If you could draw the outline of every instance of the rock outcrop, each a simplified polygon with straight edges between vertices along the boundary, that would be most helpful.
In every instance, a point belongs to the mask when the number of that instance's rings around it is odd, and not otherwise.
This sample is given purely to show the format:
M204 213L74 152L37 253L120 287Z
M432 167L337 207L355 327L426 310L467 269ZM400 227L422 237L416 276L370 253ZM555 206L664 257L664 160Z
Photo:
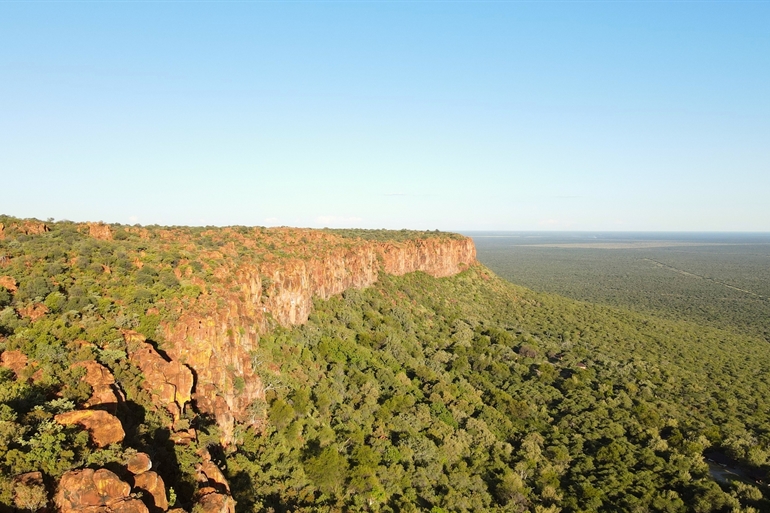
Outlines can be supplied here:
M28 358L25 354L18 350L0 352L0 366L10 369L15 373L17 377L20 377L22 372L28 366Z
M151 394L155 403L164 407L171 413L175 421L179 419L186 403L191 402L194 379L191 370L177 359L168 361L161 356L151 344L147 343L144 337L138 333L127 330L123 332L129 351L129 358L132 363L141 369L145 377L144 386Z
M75 410L55 415L54 420L62 425L68 425L77 424L82 426L89 432L92 442L98 447L104 447L111 444L121 442L125 437L125 432L119 419L104 410Z
M129 484L123 481L114 473L106 469L85 469L66 472L61 478L55 500L58 510L62 513L150 513L143 502L130 496L131 488Z
M28 220L16 226L16 229L22 233L26 235L39 235L49 231L48 226L44 223L31 220Z
M196 469L198 474L197 479L202 489L211 488L221 493L230 494L230 489L229 484L224 475L217 465L212 460L209 451L204 448L199 454L201 458L201 463L197 465Z
M8 236L12 236L16 234L33 235L39 235L49 231L49 228L46 224L36 220L30 219L12 223L7 226L0 222L0 240L4 239Z
M156 473L152 471L148 471L135 476L134 481L134 491L141 491L147 503L148 507L151 511L155 511L159 510L166 511L169 506L167 498L165 485L161 477Z
M73 367L77 368L81 367L85 368L86 372L82 379L92 387L92 395L84 405L87 408L103 409L114 414L117 408L118 399L113 389L115 380L111 372L104 366L93 360L76 363Z
M235 513L235 502L231 496L221 493L216 492L213 488L206 488L199 491L199 497L196 504L195 510L201 513Z
M10 292L15 293L18 289L16 280L13 277L5 275L7 276L0 276L0 285L10 291Z
M21 317L28 318L33 321L35 321L40 318L44 316L49 311L45 304L39 303L31 303L26 306L17 310L17 312Z
M87 223L88 228L90 236L96 239L103 240L113 240L113 234L110 226L100 222L101 223Z
M145 453L138 452L127 461L126 467L128 471L135 475L139 475L150 470L152 467L152 463L150 457Z

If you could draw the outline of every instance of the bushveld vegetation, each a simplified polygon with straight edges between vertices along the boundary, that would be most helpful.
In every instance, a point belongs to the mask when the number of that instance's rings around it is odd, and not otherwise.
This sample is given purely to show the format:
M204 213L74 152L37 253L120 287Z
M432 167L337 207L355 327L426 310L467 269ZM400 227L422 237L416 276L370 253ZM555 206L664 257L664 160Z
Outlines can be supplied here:
M558 294L575 299L641 311L675 320L683 319L760 336L770 342L770 236L756 235L711 236L711 240L702 238L658 241L658 247L645 247L653 243L642 238L618 241L617 247L610 249L612 243L585 238L551 236L542 238L484 237L476 239L479 259L502 277L535 290Z
M309 322L297 328L278 328L262 337L251 362L270 390L251 406L261 428L238 426L235 445L219 447L217 428L190 408L182 419L198 429L199 439L190 445L176 445L167 438L168 414L141 388L142 373L127 360L121 328L135 329L163 347L160 323L171 322L187 298L203 293L195 278L210 283L218 279L212 271L223 261L302 251L282 242L287 234L258 229L183 229L112 227L114 240L96 240L75 223L50 223L48 232L31 234L7 230L16 219L0 218L7 231L0 243L0 274L14 277L15 286L0 286L0 352L21 351L32 363L20 375L0 368L0 509L15 508L13 476L38 469L51 484L68 469L115 465L138 449L165 463L158 470L180 506L190 508L198 449L207 446L229 478L238 511L570 511L768 511L767 486L743 479L717 483L710 475L703 451L716 451L740 463L747 473L767 482L770 454L770 350L766 342L751 335L538 293L501 280L480 264L453 277L437 279L418 272L400 277L384 275L374 287L315 302ZM117 413L127 432L125 444L95 448L82 428L53 423L53 415L79 406L92 392L74 363L94 358L111 370L125 397ZM142 255L141 270L133 260Z
M270 421L265 433L243 432L238 451L228 459L228 470L242 506L258 510L295 511L323 509L403 511L729 511L766 507L764 486L737 481L723 489L711 479L702 452L711 446L765 474L770 440L765 429L768 420L767 375L770 353L758 340L684 322L674 322L536 293L508 284L478 267L455 277L436 280L420 273L386 278L371 290L346 292L342 297L316 303L311 320L301 328L277 331L264 339L258 360L278 363L281 385L269 393L265 407Z

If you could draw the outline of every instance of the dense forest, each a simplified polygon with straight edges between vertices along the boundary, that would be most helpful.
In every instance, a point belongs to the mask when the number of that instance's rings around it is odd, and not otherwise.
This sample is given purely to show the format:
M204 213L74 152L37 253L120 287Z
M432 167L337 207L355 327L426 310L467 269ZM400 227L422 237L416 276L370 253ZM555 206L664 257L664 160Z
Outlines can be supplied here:
M175 507L190 511L213 511L197 499L209 486L200 485L202 453L222 472L238 512L329 511L512 511L563 512L614 511L770 511L767 483L770 453L770 347L755 335L535 292L500 279L481 264L453 276L437 279L419 271L398 277L382 273L376 285L315 302L308 322L296 327L274 325L251 354L251 364L264 384L265 395L250 406L253 422L237 424L234 442L223 444L216 424L192 402L174 420L144 385L150 380L130 357L133 332L145 337L163 354L163 323L173 323L190 299L229 284L209 251L227 246L231 260L290 256L311 241L285 245L286 233L259 229L202 229L111 226L112 239L102 240L84 225L0 219L0 246L0 477L0 510L36 510L52 504L60 478L73 469L108 468L122 479L139 481L126 470L138 452L148 454L163 484L167 506L135 490L152 512ZM60 424L61 415L86 407L95 390L85 379L84 363L94 361L111 373L120 399L114 411L126 432L121 441L99 446L81 424ZM714 470L707 457L729 462L734 471L728 478ZM393 241L426 237L424 232L394 232ZM36 471L42 475L42 484L18 479ZM183 428L195 431L194 439L174 439ZM362 239L356 231L339 235L344 240ZM369 238L386 241L387 232L377 232Z
M770 352L755 340L682 322L672 322L528 291L503 282L480 267L455 277L437 280L419 274L387 279L368 291L351 291L338 298L318 303L309 323L296 330L279 330L265 340L259 360L279 363L281 386L271 392L265 405L271 423L264 434L245 432L239 450L228 462L228 472L239 489L239 503L282 511L312 509L319 504L346 509L465 511L733 511L740 504L766 510L765 487L737 480L721 489L710 477L702 452L715 447L763 474L767 460L768 371Z

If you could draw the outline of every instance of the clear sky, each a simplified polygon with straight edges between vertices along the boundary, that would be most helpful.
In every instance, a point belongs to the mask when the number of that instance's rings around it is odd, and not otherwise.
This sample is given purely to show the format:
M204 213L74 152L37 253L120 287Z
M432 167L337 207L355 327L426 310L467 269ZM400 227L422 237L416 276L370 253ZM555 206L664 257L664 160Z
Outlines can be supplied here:
M676 2L655 1L461 2L368 1L242 2L10 2L0 0L0 213L27 217L151 224L229 224L468 230L770 230L770 1Z

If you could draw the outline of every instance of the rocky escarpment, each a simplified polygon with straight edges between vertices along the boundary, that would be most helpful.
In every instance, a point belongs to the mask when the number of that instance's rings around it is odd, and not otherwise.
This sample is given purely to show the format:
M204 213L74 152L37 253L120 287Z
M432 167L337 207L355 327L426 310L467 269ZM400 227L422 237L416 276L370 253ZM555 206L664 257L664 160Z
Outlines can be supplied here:
M169 343L164 349L172 360L184 363L196 374L195 400L199 409L216 417L226 443L231 441L235 421L253 424L261 419L250 417L249 408L255 400L264 398L265 386L260 377L260 370L252 364L252 353L258 346L259 336L276 323L286 326L307 322L314 297L325 299L351 288L368 287L377 281L380 272L399 275L420 270L437 278L456 274L475 262L475 248L470 238L430 238L397 242L372 242L362 241L334 247L314 257L267 260L258 264L231 265L225 257L215 272L228 285L217 287L207 283L211 293L203 295L174 322L164 325L164 337ZM313 236L313 232L302 230L304 239Z
M400 275L420 270L437 278L456 274L475 262L475 248L469 238L433 232L375 232L250 228L127 227L118 225L43 222L0 217L0 368L0 384L8 390L43 389L27 407L17 400L11 407L20 409L12 424L28 438L63 433L53 447L56 458L31 452L32 441L0 437L0 447L19 454L0 463L0 509L9 503L31 511L54 499L61 511L162 511L181 506L206 511L233 511L234 503L215 436L225 444L233 442L236 422L260 428L266 422L264 398L280 371L260 356L260 337L277 327L307 322L314 300L373 285L384 274ZM221 429L210 429L212 416ZM176 472L173 461L186 462Z

